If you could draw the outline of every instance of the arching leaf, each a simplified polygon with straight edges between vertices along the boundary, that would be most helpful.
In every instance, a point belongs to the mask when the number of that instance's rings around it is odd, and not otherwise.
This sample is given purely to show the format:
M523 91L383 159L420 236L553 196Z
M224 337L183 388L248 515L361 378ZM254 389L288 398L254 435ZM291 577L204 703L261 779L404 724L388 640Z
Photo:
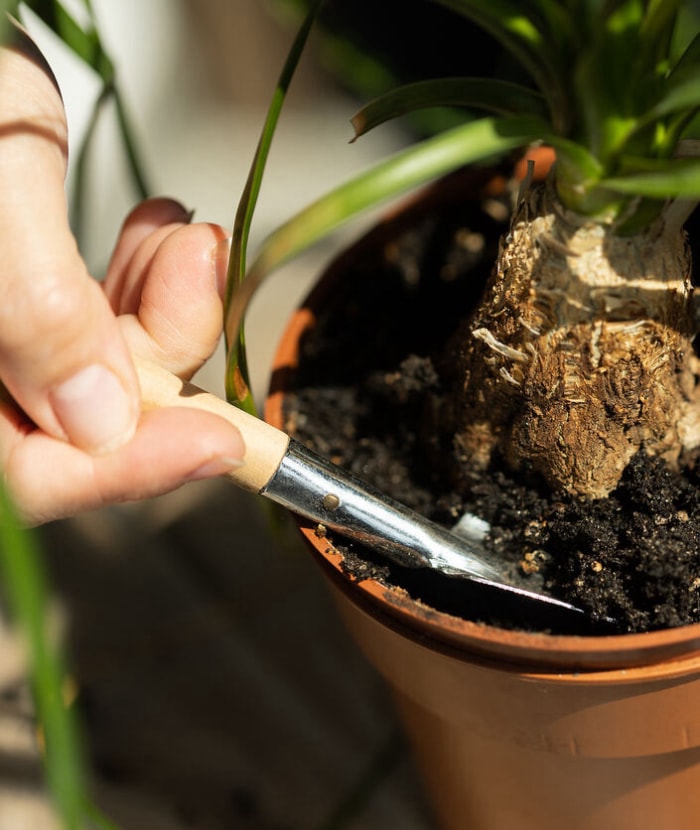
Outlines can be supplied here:
M527 87L510 82L493 79L469 78L445 78L418 82L402 86L379 97L362 108L351 120L355 130L355 139L388 120L414 111L430 107L450 106L480 109L503 115L536 115L544 120L548 119L548 110L543 96Z

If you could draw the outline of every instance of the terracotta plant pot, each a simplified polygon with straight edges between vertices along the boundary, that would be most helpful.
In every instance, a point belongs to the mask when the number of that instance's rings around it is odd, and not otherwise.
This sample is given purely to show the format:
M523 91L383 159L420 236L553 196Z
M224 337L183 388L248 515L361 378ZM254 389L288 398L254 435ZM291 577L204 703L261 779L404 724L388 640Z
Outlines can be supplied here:
M700 625L643 634L582 637L517 632L468 621L430 608L372 579L360 580L350 577L342 567L342 555L327 538L318 537L315 527L300 521L300 531L328 578L345 623L363 651L391 688L441 826L453 830L659 830L695 830L700 820ZM314 321L318 309L352 256L347 252L334 263L288 326L278 352L265 418L284 429L283 398L297 366L299 337ZM426 207L423 199L404 215L388 218L386 226L401 225ZM360 241L359 251L378 243L387 228ZM463 192L463 180L455 192Z

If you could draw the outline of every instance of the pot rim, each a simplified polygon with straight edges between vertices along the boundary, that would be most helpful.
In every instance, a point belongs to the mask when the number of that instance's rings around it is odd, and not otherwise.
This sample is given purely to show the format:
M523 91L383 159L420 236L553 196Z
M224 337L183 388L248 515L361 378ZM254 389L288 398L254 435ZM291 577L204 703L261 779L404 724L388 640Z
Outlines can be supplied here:
M314 523L294 516L297 527L316 560L333 582L351 601L401 634L419 641L425 646L464 657L465 653L486 664L520 672L527 666L532 677L555 673L562 682L582 680L581 673L586 673L586 682L606 683L623 681L631 683L656 676L667 679L700 669L700 623L676 628L640 633L604 635L564 635L503 629L484 623L471 621L437 610L414 599L401 589L381 583L375 579L359 579L346 571L343 564L343 555L328 537L318 537ZM271 393L266 402L265 419L280 429L283 425L283 392ZM305 328L309 318L306 308L293 318L290 328ZM285 340L278 355L288 354Z
M633 683L642 678L649 680L656 676L666 679L700 670L700 623L682 627L642 633L606 635L564 635L503 629L487 624L466 620L424 605L398 589L371 579L359 581L344 571L342 554L329 544L320 544L313 527L298 519L297 525L306 541L322 559L336 586L357 605L405 636L420 640L423 645L463 657L465 652L484 664L507 669L503 662L513 664L512 669L534 678L554 672L560 681L579 681L581 673L586 673L586 683L619 683L623 673L625 682Z

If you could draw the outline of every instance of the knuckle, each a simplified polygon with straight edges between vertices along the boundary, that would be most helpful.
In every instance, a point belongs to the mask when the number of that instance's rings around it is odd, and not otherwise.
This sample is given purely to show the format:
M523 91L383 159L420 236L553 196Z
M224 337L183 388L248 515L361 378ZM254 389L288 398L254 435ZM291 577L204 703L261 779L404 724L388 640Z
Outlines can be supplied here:
M85 326L93 303L90 286L74 279L68 280L62 278L59 272L43 273L41 279L14 280L6 288L0 308L0 347L5 352L21 352L27 349L54 349L67 347Z

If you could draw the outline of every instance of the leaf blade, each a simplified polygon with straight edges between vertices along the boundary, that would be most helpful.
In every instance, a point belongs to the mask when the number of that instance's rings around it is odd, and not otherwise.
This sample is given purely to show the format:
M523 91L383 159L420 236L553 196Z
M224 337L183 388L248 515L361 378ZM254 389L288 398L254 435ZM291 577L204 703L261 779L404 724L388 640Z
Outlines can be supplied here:
M422 81L404 85L376 98L363 107L351 120L357 138L389 120L424 108L449 106L477 108L503 115L532 114L547 120L548 110L543 96L527 87L512 82L490 79L453 77Z
M285 98L314 21L324 0L314 0L294 40L279 77L267 114L245 185L237 207L233 228L231 252L228 265L224 303L224 320L228 317L232 296L245 279L247 252L250 231L268 157ZM229 338L226 334L229 329L225 326L227 365L225 382L227 399L253 415L257 411L251 392L244 330L242 325L236 329L235 335Z
M484 118L439 134L379 164L317 200L280 227L266 240L246 276L231 299L226 320L227 338L232 342L238 336L248 304L266 277L275 270L364 211L421 185L460 166L499 156L530 143L548 134L547 125L536 117L515 116L503 118Z
M623 194L661 199L674 198L683 198L700 199L700 158L686 159L655 160L647 159L628 159L626 165L630 172L601 180L601 185Z

